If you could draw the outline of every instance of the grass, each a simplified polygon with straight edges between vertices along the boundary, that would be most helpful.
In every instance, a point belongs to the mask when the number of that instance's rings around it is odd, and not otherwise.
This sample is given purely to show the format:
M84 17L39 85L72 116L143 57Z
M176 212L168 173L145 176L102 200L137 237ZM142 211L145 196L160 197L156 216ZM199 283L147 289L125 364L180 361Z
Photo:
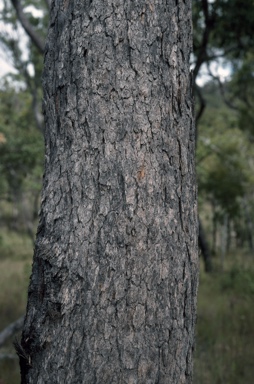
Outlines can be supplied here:
M217 266L215 261L215 271L211 274L205 274L201 262L200 285L199 290L196 347L194 366L194 379L193 384L252 384L254 375L254 310L253 306L254 298L254 271L253 258L240 252L226 256L223 271L218 260ZM0 323L0 330L23 314L25 310L26 302L27 288L31 266L33 248L30 238L9 230L2 230L0 241L0 306L1 310ZM0 384L16 384L20 383L18 361L14 359L0 360ZM2 350L14 354L11 339Z
M0 249L0 306L1 310L0 323L0 330L4 329L7 325L16 320L25 312L28 282L30 273L33 248L31 240L27 237L16 232L4 229L1 228ZM18 358L8 359L0 360L0 384L18 384L20 381ZM1 349L2 353L16 354L12 344L13 338Z
M194 366L194 384L238 384L242 383L249 384L253 383L254 369L253 365L254 357L254 347L253 343L254 331L254 312L253 308L254 290L254 272L253 259L245 255L236 255L232 254L227 256L223 272L217 266L217 271L209 275L205 274L201 269L199 294L198 301L198 311L196 347Z
M30 238L25 234L20 233L16 231L8 230L10 229L1 228L0 241L0 262L7 260L12 262L21 261L30 261L33 250L33 246Z

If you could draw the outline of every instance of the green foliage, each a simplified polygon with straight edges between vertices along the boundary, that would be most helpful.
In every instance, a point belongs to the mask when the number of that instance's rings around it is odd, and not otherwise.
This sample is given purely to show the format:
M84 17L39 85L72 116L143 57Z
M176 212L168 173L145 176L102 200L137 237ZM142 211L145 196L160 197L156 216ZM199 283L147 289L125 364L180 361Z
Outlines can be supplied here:
M254 140L254 123L253 125L254 117L254 55L254 51L249 51L244 59L241 63L237 63L230 85L230 91L232 96L235 100L235 103L238 110L239 123L239 127L248 134L249 139L253 144Z
M15 191L15 193L21 192L23 188L27 187L29 182L38 188L40 181L42 172L43 152L43 141L41 133L36 129L30 105L31 97L28 92L21 90L17 90L9 88L0 90L0 97L1 101L0 108L0 132L4 138L0 144L0 193L2 194Z
M213 40L217 47L221 48L225 47L230 48L234 45L238 45L239 49L239 53L243 54L246 47L250 48L254 43L252 38L253 32L254 10L254 4L253 0L245 0L244 7L241 0L217 0L211 4L212 11L215 15L214 20L216 23L216 27L213 32Z
M222 291L227 292L231 291L244 301L246 295L254 298L254 269L244 269L238 265L234 265L228 273L224 277L221 281L221 287Z
M194 0L193 5L194 44L194 52L197 57L205 43L207 54L212 52L214 53L219 50L224 56L231 60L236 59L243 58L248 50L254 48L253 35L254 13L254 5L253 0L245 0L244 7L241 0L226 0L206 1ZM209 56L202 58L206 61Z
M199 138L197 152L197 165L199 184L199 190L201 197L219 206L222 211L227 213L231 217L237 216L241 209L241 199L252 184L253 187L253 167L251 163L246 163L246 157L254 160L253 148L244 132L238 128L238 117L236 113L223 105L222 101L215 92L213 97L210 91L210 84L207 85L208 90L207 97L211 99L209 106L202 117L199 127Z

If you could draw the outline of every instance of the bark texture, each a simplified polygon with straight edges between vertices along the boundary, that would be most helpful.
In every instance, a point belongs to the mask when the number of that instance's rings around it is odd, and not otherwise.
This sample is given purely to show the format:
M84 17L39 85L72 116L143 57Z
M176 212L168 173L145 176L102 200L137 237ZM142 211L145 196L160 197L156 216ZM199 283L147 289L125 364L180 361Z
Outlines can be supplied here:
M122 383L169 384L191 383L198 266L197 239L196 187L194 157L195 139L189 69L189 57L191 49L191 1L155 0L56 0L52 3L50 24L45 55L44 92L46 158L40 222L38 229L25 323L20 348L22 384L118 384Z

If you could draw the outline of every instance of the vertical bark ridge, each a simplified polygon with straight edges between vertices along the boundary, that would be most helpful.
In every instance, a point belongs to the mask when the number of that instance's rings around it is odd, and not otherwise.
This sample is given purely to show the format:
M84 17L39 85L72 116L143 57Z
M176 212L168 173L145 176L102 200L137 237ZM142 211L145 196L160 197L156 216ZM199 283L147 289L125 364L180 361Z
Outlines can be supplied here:
M44 95L46 159L41 211L36 243L26 319L21 344L32 363L23 368L23 383L58 383L86 384L117 383L172 384L191 383L198 264L197 245L196 186L194 160L195 137L189 74L189 56L191 48L191 1L145 0L68 1L54 0L52 7L51 20L46 47L44 77Z

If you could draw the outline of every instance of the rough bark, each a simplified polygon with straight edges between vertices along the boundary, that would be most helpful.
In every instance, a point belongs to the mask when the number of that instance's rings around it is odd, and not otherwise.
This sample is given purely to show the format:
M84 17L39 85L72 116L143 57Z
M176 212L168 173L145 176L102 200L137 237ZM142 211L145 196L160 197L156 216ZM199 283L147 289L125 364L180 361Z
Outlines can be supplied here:
M146 0L68 1L55 0L52 4L50 25L46 48L44 76L44 98L46 155L42 203L31 278L26 318L19 351L23 384L70 383L74 384L167 383L191 383L198 266L197 241L196 185L194 157L195 138L189 70L189 58L191 47L191 1Z

